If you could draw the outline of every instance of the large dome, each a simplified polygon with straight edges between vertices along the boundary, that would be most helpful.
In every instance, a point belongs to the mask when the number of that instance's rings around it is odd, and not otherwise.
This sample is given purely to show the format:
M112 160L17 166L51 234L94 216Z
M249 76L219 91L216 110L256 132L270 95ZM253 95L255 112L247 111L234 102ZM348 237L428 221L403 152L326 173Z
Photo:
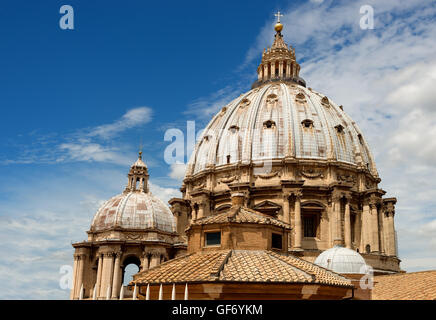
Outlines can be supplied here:
M146 229L156 229L167 232L175 232L175 223L173 215L169 208L159 199L149 193L136 191L121 194L111 198L103 204L94 216L91 226L91 231L101 231L111 229L116 227L133 230Z
M186 176L194 175L210 167L239 163L261 162L267 159L275 159L292 158L299 159L332 160L368 169L376 177L377 173L373 158L367 144L355 122L344 112L342 107L330 100L324 95L296 83L270 82L257 87L235 99L222 109L211 121L206 128L201 139L198 143L188 165Z

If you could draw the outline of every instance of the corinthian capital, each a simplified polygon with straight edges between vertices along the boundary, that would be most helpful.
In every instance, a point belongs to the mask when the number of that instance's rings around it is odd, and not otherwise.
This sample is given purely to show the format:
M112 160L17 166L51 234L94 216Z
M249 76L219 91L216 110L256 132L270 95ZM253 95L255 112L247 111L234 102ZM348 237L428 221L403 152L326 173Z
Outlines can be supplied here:
M283 191L282 196L283 196L283 200L286 200L284 201L288 200L288 199L291 194L291 192L289 191Z
M298 199L300 199L301 198L303 194L302 189L299 189L292 191L292 194Z

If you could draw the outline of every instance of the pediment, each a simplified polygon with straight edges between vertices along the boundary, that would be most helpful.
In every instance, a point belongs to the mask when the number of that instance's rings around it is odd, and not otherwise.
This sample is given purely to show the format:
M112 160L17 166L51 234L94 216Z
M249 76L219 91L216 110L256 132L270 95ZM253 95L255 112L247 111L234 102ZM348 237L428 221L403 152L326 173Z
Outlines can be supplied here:
M257 210L259 209L280 210L281 208L281 206L273 202L266 200L256 205L253 209Z

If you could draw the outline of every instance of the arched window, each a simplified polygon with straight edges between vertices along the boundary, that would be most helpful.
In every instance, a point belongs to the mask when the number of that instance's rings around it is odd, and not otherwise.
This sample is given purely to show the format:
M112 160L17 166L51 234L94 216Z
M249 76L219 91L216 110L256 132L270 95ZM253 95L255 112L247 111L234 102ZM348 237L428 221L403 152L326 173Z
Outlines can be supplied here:
M268 120L263 123L264 128L271 129L271 128L275 128L276 125L274 121L270 120Z
M337 133L341 134L344 133L344 127L340 124L336 126L335 127L335 128L337 132Z
M122 280L123 286L127 286L129 282L133 280L133 275L139 272L141 263L139 259L135 256L128 256L124 261L122 267Z
M313 128L313 120L309 119L306 119L301 122L303 127L304 128L308 129Z
M321 99L321 102L324 106L329 107L330 105L329 99L325 96Z
M320 230L320 226L322 211L325 209L317 203L305 203L302 207L302 212L303 232L303 236L307 238L320 238L321 233Z
M370 253L371 251L371 247L368 243L365 248L366 253Z

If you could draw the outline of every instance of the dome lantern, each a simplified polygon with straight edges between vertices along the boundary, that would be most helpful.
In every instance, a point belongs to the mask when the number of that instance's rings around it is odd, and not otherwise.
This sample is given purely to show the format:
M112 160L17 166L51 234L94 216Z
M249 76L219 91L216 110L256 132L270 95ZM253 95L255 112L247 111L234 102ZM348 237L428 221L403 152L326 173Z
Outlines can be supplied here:
M128 183L125 192L132 192L137 191L141 192L148 193L149 190L148 185L149 174L148 173L148 169L146 165L142 159L142 150L139 150L138 160L132 165L128 174Z
M258 75L258 79L252 86L253 89L265 83L278 81L294 83L305 87L306 85L305 80L299 77L300 66L296 60L295 55L295 50L292 46L288 46L284 41L281 31L283 30L283 25L280 21L280 17L283 16L279 11L274 15L278 18L274 28L276 32L273 44L270 48L264 50L262 57L262 61L257 70Z

